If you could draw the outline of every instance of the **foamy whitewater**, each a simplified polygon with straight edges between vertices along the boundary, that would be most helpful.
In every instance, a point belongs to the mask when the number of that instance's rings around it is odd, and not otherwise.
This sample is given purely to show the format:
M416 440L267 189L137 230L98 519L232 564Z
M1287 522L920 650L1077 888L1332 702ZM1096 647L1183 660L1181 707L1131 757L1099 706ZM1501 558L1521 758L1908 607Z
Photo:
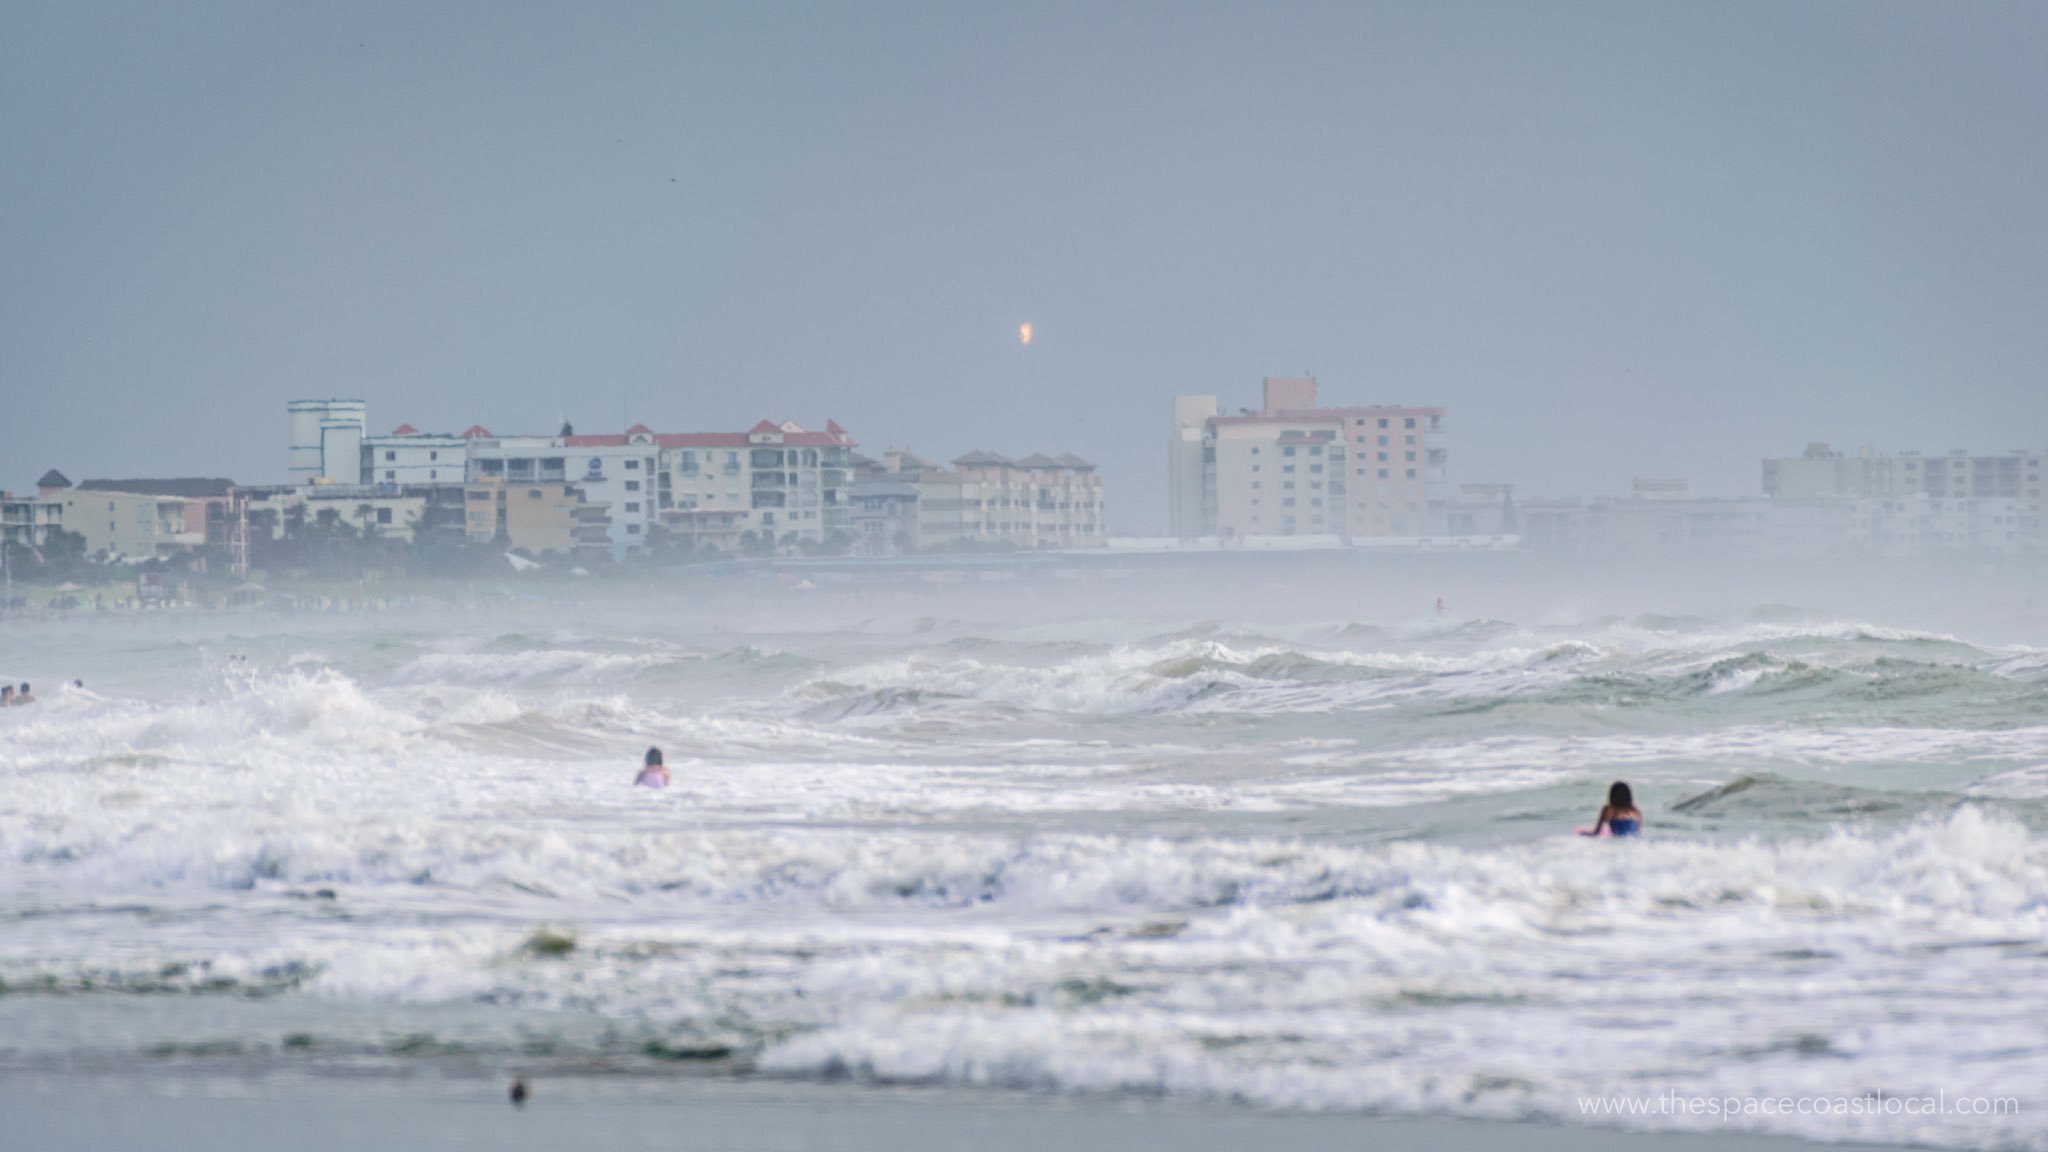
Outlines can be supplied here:
M2048 653L1995 636L1959 637L1816 613L1546 621L1333 619L1285 623L1062 615L1053 597L935 617L832 593L780 592L763 603L656 601L632 609L538 603L415 614L68 621L0 629L0 676L36 680L42 703L0 715L0 1068L120 1069L174 1066L667 1072L1182 1094L1271 1106L1589 1122L1577 1101L1600 1095L2019 1097L2021 1113L1990 1118L1760 1116L1739 1125L1824 1139L2048 1147L2048 838ZM1650 830L1641 844L1579 839L1614 778L1633 782ZM676 781L666 792L629 787L646 746L662 746ZM1670 1115L1599 1121L1665 1129L1721 1128L1720 1118Z

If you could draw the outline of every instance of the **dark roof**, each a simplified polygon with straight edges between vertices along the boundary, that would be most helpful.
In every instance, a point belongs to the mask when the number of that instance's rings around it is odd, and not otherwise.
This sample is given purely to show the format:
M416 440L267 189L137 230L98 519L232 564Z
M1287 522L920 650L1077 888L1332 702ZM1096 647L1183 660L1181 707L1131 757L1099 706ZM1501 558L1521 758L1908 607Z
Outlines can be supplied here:
M1063 453L1058 459L1059 463L1069 468L1080 470L1093 470L1096 466L1091 462L1072 453Z
M56 489L69 488L73 485L61 472L53 468L45 473L37 483L38 489Z
M951 462L956 466L974 466L1007 465L1011 463L1009 459L999 454L980 450L976 450L956 458Z
M1059 462L1041 453L1035 453L1015 462L1020 467L1031 469L1047 469L1059 467Z
M231 480L219 478L170 478L163 479L86 480L76 487L81 491L103 491L156 496L193 498L226 496L234 486Z

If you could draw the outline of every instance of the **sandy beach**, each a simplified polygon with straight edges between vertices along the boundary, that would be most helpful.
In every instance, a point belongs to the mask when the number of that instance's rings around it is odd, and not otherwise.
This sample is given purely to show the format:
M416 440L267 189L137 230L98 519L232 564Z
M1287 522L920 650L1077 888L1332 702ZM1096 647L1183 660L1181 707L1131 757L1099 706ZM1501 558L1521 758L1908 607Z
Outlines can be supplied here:
M536 1081L526 1108L510 1107L503 1083L473 1078L282 1076L264 1078L156 1075L141 1079L25 1074L0 1079L0 1114L7 1115L8 1147L26 1152L92 1152L112 1148L202 1152L284 1149L495 1150L587 1148L800 1152L880 1152L909 1148L947 1152L1021 1152L1038 1149L1204 1152L1257 1148L1321 1152L1518 1149L1530 1152L1641 1152L1759 1152L1822 1147L1790 1138L1746 1133L1670 1134L1454 1119L1416 1119L1265 1111L1159 1097L1118 1098L939 1088L902 1088L700 1078L574 1078Z

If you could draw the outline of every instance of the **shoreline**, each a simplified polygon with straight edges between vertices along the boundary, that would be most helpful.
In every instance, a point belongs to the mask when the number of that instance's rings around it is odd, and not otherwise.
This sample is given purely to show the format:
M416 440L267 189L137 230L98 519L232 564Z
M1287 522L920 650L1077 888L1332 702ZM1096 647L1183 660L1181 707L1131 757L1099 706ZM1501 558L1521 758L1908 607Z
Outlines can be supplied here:
M11 1146L56 1152L145 1147L163 1150L305 1149L559 1149L563 1147L787 1150L791 1152L890 1152L907 1147L1019 1152L1044 1148L1213 1152L1257 1147L1354 1152L1359 1148L1480 1150L1509 1147L1537 1152L1615 1152L1652 1146L1672 1152L1793 1152L1798 1149L1904 1147L1863 1143L1816 1143L1789 1136L1742 1131L1671 1132L1527 1121L1280 1111L1163 1096L1067 1095L955 1086L902 1086L709 1076L575 1076L532 1078L530 1102L517 1110L506 1099L507 1080L474 1076L296 1072L247 1075L154 1070L127 1074L0 1072L0 1111L8 1115Z

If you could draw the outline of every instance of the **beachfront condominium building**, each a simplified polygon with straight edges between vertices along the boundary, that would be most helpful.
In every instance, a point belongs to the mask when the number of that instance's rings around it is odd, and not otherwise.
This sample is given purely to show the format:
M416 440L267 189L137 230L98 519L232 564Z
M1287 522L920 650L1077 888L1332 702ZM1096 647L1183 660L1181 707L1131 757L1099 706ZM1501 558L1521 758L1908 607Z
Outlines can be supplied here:
M620 435L476 436L467 438L466 479L471 485L503 485L507 490L572 485L582 496L575 513L587 530L577 537L582 544L598 543L596 528L603 527L602 540L615 560L647 549L656 519L658 446L652 430L637 424Z
M45 476L38 490L43 500L61 503L63 528L83 537L87 555L107 560L132 563L203 551L209 545L226 545L233 485L226 479L196 478L114 480L87 480L75 486L54 470Z
M953 460L949 469L920 469L911 477L917 489L917 541L924 550L980 547L1030 549L1098 548L1106 543L1102 478L1092 463L1071 453L1053 457L1038 453L1018 459L978 449Z
M362 443L365 437L366 403L361 400L348 399L295 400L288 403L289 430L288 451L289 482L293 484L333 483L362 484Z
M1319 408L1317 380L1304 376L1266 378L1262 408L1224 415L1212 396L1176 396L1169 450L1169 492L1174 534L1183 538L1324 535L1348 538L1427 535L1441 530L1447 459L1445 410L1439 407L1382 406Z
M361 483L382 486L412 486L462 483L466 474L467 446L471 439L490 438L491 434L478 424L461 434L423 433L410 424L403 424L387 435L364 438L361 449Z
M808 431L791 420L779 424L764 419L745 432L672 434L655 437L660 450L658 515L672 538L702 549L735 550L750 540L763 548L807 544L851 545L853 525L850 493L855 442L842 426L828 419L824 431Z
M1762 463L1762 485L1765 496L1789 499L1926 495L1935 498L1999 498L2037 501L2042 497L2043 454L2020 449L1994 454L1978 454L1957 448L1944 455L1925 455L1919 452L1882 453L1866 448L1852 455L1835 451L1825 443L1813 443L1797 458L1766 458Z
M47 472L40 483L42 490L38 495L18 494L0 491L0 544L12 545L27 549L41 550L48 544L52 533L63 529L64 501L58 496L49 494L69 489L71 483L53 468Z
M1762 463L1763 495L1775 500L1806 500L1848 498L1886 500L1926 497L1935 502L1974 501L2009 501L2011 510L1995 514L2016 518L2016 531L2022 539L2039 539L2045 454L2021 449L1985 455L1957 449L1940 456L1915 452L1883 453L1867 448L1852 455L1835 451L1825 443L1811 443L1799 458L1766 458ZM1954 528L1932 529L1936 535L1954 536ZM1973 532L1973 537L1988 537L1989 533Z

